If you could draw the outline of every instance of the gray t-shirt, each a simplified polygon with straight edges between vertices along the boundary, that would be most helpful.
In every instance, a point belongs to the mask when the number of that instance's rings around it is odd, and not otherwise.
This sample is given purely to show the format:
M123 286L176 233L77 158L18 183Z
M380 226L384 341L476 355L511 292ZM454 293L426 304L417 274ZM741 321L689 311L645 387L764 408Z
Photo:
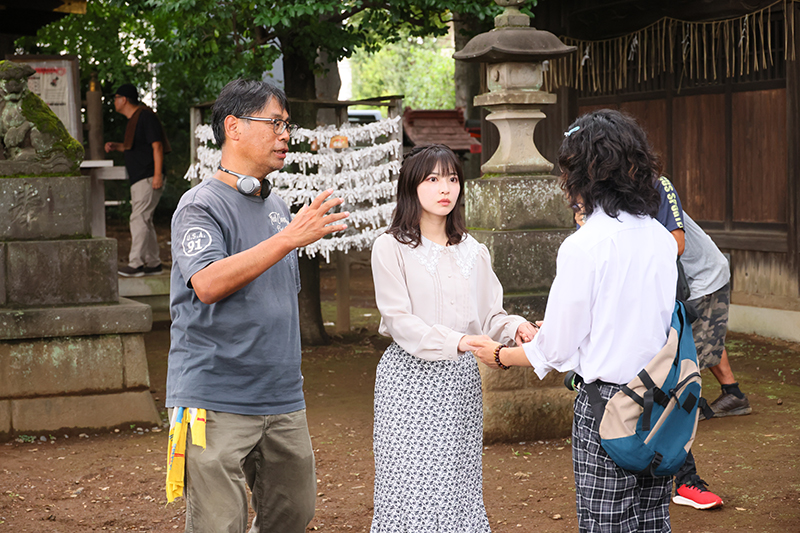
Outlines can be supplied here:
M689 299L693 300L717 291L728 283L730 278L730 269L726 258L707 234L684 211L685 250L680 259L689 283L690 289Z
M183 195L172 219L172 265L170 294L171 338L167 379L166 407L194 407L235 414L254 415L282 414L305 408L302 385L298 300L300 282L296 251L292 252L245 287L214 304L206 305L198 299L189 282L193 275L211 263L251 248L276 234L289 224L291 216L285 203L274 193L264 201L259 197L242 195L235 189L213 178L206 180Z

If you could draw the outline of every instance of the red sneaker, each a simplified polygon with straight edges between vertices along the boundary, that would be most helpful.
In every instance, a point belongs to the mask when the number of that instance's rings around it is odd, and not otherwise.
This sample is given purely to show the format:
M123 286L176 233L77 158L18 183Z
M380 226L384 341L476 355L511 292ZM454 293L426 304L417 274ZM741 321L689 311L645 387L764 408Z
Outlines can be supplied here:
M707 485L700 477L695 477L687 483L681 485L676 489L676 494L673 498L673 502L677 504L690 506L696 509L710 509L722 506L723 502L721 498L707 489Z

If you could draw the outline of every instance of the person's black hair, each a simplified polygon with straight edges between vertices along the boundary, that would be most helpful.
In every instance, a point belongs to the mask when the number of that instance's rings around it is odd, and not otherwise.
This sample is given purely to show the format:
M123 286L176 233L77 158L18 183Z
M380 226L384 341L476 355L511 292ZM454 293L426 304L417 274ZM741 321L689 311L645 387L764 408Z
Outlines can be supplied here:
M558 161L561 171L560 184L570 203L582 202L585 214L589 215L598 207L611 217L616 217L622 211L635 215L656 217L660 203L660 195L654 184L661 174L660 160L649 144L645 133L632 117L614 110L603 109L580 116L569 128L559 150Z
M460 188L458 197L455 202L455 207L446 217L445 230L448 238L447 245L455 245L462 241L467 231L463 212L460 207L465 185L461 163L455 153L447 146L440 144L416 146L405 155L401 166L397 189L397 205L393 214L393 220L387 232L395 237L396 241L416 247L421 244L420 221L423 209L419 200L417 189L420 183L440 166L447 173L455 173L458 177Z
M289 111L289 103L284 91L264 81L237 79L228 83L221 91L212 108L212 128L216 143L221 147L225 142L224 121L228 115L239 116L253 115L266 107L274 97L284 111Z
M131 104L135 105L139 105L139 101L138 90L133 84L127 83L119 86L114 94L125 97Z

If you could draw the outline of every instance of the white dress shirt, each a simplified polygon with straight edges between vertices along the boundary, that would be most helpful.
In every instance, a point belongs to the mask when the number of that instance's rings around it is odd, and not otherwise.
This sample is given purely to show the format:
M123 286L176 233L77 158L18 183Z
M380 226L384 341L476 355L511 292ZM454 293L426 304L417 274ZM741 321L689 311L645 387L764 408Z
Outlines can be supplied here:
M524 345L525 354L541 379L551 370L563 371L574 370L588 383L598 380L618 384L625 384L635 377L666 343L675 302L677 277L677 244L671 234L655 219L621 212L617 218L612 218L597 208L583 226L562 243L557 256L557 273L550 291L543 324L534 340Z
M485 334L502 343L512 343L518 327L525 322L524 318L507 314L503 308L503 289L492 269L488 249L470 236L457 245L441 246L423 237L420 245L416 248L400 243L391 235L383 234L373 243L372 266L377 306L381 314L380 333L392 337L397 344L409 353L424 360L458 360L458 344L463 336Z

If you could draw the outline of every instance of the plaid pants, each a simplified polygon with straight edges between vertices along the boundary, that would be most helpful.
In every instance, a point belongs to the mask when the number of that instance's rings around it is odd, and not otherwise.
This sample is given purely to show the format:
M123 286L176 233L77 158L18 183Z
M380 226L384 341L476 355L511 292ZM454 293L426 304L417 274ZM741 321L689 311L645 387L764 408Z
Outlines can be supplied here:
M575 400L572 436L573 454L573 465L575 477L577 514L579 521L579 531L589 533L671 533L669 509L672 481L670 476L661 477L633 474L617 466L600 445L599 428L592 411L586 391L582 389ZM599 388L602 397L608 399L621 389L618 385L601 384Z

